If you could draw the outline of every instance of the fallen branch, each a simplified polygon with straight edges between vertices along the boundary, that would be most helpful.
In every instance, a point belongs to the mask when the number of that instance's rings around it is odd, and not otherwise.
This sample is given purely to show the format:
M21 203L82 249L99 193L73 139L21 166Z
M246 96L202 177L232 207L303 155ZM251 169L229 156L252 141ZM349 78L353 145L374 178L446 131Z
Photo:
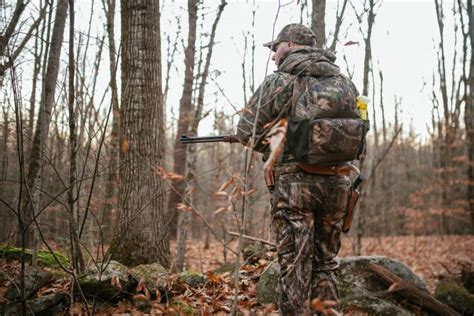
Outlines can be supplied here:
M266 244L275 248L276 248L276 244L266 240L251 236L246 235L242 235L242 238L249 240L255 241L256 242L260 242L264 244ZM228 231L228 234L232 236L239 237L240 235L239 233L235 232Z
M374 273L376 278L386 285L390 287L390 293L406 299L410 302L426 311L439 315L461 315L450 307L437 300L427 292L422 290L415 286L405 281L380 265L370 264L369 269Z

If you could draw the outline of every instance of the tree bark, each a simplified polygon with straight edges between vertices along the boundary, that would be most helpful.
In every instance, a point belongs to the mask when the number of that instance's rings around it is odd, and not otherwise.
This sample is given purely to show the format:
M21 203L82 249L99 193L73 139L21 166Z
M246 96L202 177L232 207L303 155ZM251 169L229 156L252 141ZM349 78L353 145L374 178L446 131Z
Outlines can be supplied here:
M119 206L120 214L118 232L112 245L113 256L126 265L134 265L157 262L166 267L170 267L168 229L165 225L164 196L163 182L153 170L158 166L163 166L165 149L164 112L162 86L160 19L160 5L158 0L131 0L121 1L122 45L122 94L121 143L119 175Z
M195 51L197 16L197 1L192 0L188 0L188 23L189 27L187 45L185 52L185 69L183 90L180 102L178 125L173 154L174 165L173 170L176 174L184 175L186 171L186 165L185 163L187 155L187 145L179 143L179 139L182 134L187 134L194 118L193 111L192 97L194 77ZM175 209L176 204L182 201L182 196L185 188L185 184L180 182L171 190L168 207L170 213L171 233L176 234L178 214Z
M312 0L312 29L316 36L317 47L322 48L324 47L326 42L325 27L325 16L326 0Z
M105 201L103 209L101 224L106 227L103 232L103 237L105 242L109 241L115 225L115 217L117 201L117 188L118 178L117 176L118 166L120 122L120 111L118 95L118 89L116 79L116 60L115 33L115 26L114 22L115 16L115 0L103 0L107 21L107 30L109 50L110 77L111 99L113 108L112 127L110 141L110 151L109 174L107 180L105 192Z
M467 148L469 158L468 163L468 191L467 196L469 212L471 217L471 233L474 233L474 115L473 117L474 109L474 101L473 103L474 95L474 13L472 3L472 1L468 0L467 3L467 11L469 22L469 27L470 51L471 52L467 94L465 105L465 121Z
M17 239L17 245L21 245L22 239L21 235L25 233L25 247L32 248L33 232L31 228L31 224L34 218L34 211L32 198L34 195L34 186L39 182L40 170L43 163L42 158L42 152L48 136L52 110L55 99L55 91L59 70L61 49L62 45L68 6L68 0L59 0L57 6L51 41L51 45L45 77L38 118L38 122L35 129L35 133L29 160L29 167L26 179L27 188L24 188L23 198L21 209L21 215L25 224L24 232L20 230Z
M77 157L77 148L76 121L74 108L75 100L75 92L74 77L75 73L74 40L74 0L69 0L70 21L69 26L69 61L68 94L69 128L69 162L70 166L69 173L68 204L69 219L70 245L71 257L75 271L82 272L85 265L80 246L78 227L75 214L75 209L77 198L75 195L76 189L76 177L77 165L76 161Z

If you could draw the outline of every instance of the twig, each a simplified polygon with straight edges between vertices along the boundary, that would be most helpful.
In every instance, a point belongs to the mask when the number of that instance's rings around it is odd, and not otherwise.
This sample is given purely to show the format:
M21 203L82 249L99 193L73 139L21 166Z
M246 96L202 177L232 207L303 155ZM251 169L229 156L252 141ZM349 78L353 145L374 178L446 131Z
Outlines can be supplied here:
M276 244L266 240L259 238L247 235L242 234L241 237L245 239L251 240L256 242L260 242L265 244L276 248L277 245ZM236 232L228 231L227 233L232 236L240 237L240 234Z

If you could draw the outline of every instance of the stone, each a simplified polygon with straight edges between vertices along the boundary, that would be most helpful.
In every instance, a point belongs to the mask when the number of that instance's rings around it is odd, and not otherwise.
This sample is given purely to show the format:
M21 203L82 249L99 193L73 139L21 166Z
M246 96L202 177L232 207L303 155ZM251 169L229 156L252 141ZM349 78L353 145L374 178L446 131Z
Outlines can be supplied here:
M137 282L130 274L127 267L116 261L110 261L103 272L99 273L98 269L100 269L100 263L86 270L78 279L82 290L86 298L98 298L99 300L116 302L122 298L126 292L130 291ZM120 281L120 287L112 284L112 282Z
M55 293L32 299L27 301L27 315L43 316L56 315L60 315L64 313L67 309L69 305L69 296L64 293ZM2 311L2 315L21 315L21 303L16 303L14 304L10 304L5 306Z
M421 278L416 275L410 268L403 263L387 257L377 256L364 256L360 257L350 257L339 259L340 266L336 274L336 280L338 287L341 300L341 307L345 312L349 312L383 315L414 315L414 309L410 306L403 306L395 299L391 296L381 296L377 294L383 291L387 288L373 278L372 274L368 268L369 264L378 264L386 268L404 280L413 284L423 290L427 289L426 285ZM273 261L263 271L257 284L257 301L263 304L277 303L277 290L279 267L277 262Z
M208 278L202 274L194 271L184 271L179 274L179 282L185 283L186 284L194 288L196 288L205 284L208 280Z
M157 288L160 292L161 298L161 303L166 303L169 298L169 294L166 288L166 281L169 276L168 271L164 267L157 263L150 264L145 264L133 267L128 271L135 280L139 281L142 279L144 280L145 284L151 295L152 299L156 299L156 292Z
M260 242L249 242L245 244L244 245L242 251L242 255L245 262L249 264L253 264L257 263L260 259L266 259L266 254L268 251L264 244Z
M278 276L280 272L280 268L278 264L275 260L268 265L263 271L259 280L256 285L257 301L263 304L277 303L278 299L277 289L278 285Z
M460 313L464 315L474 315L474 294L469 293L467 289L461 285L458 284L454 281L443 281L438 283L435 290L435 298L449 306Z
M53 278L51 273L38 268L32 267L26 267L25 276L25 298L29 298L33 296L40 288L53 281ZM19 293L20 279L18 275L15 279L15 284L11 283L8 286L4 297L10 302L20 300L20 291Z

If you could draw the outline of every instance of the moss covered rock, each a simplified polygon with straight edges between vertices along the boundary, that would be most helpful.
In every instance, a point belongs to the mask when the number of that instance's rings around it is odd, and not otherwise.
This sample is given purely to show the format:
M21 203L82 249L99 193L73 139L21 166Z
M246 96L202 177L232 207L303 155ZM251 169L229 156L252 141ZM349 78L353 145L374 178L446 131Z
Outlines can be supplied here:
M179 274L179 282L185 283L186 284L194 288L196 288L203 285L207 282L208 278L202 274L194 271L185 271Z
M214 270L214 272L220 274L227 273L233 273L235 270L235 263L229 262L223 262L218 268Z
M451 307L455 310L465 315L474 315L474 294L469 293L467 289L453 281L444 281L439 283L436 287L435 292L435 298Z
M110 261L110 263L101 268L101 264L99 263L95 266L86 270L79 278L79 283L83 292L87 298L97 298L106 301L117 301L122 298L124 293L130 289L136 281L129 273L127 267L116 261Z
M254 264L260 260L261 259L266 259L268 250L264 244L260 242L251 242L245 244L242 250L242 254L245 261L246 262L250 264Z
M59 267L58 260L61 265L65 266L69 266L69 261L67 257L59 252L55 251L54 254L56 256L57 260L54 257L49 250L38 250L37 255L38 265L50 267ZM0 244L0 257L9 260L21 260L21 248L14 247L3 244ZM31 261L33 252L31 249L25 249L25 258L27 261Z
M51 273L38 268L32 267L27 267L25 273L25 297L30 298L42 287L54 281ZM4 297L10 302L20 300L20 296L19 289L20 280L18 276L15 279L15 284L11 283L8 286Z
M278 263L275 261L273 261L264 269L256 286L257 298L258 302L264 304L277 303L278 297L277 289L278 283L278 277L280 270Z
M336 274L336 280L341 300L342 309L346 312L366 313L370 315L414 315L412 306L403 306L396 300L392 297L388 296L380 297L379 292L386 290L386 286L384 286L374 279L368 267L371 264L378 264L383 266L404 280L413 284L422 289L426 290L426 285L419 277L404 264L388 257L371 256L369 257L350 257L341 259L339 269ZM263 272L257 284L257 299L261 304L277 303L277 287L279 271L278 263L274 260Z

